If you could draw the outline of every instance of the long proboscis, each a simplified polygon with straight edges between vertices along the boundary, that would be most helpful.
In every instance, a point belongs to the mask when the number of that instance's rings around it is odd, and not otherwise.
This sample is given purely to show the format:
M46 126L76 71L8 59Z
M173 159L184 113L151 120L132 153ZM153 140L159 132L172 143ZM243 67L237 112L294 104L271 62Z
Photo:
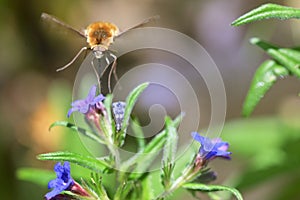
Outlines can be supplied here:
M56 71L58 72L64 70L70 66L70 65L74 63L74 62L79 56L82 52L89 49L88 47L85 47L81 48L77 54L75 56L69 63L62 67L57 69Z
M119 37L130 30L142 27L145 25L149 24L149 23L157 21L160 17L159 15L157 15L147 18L143 21L123 31L119 33L116 37L116 38Z
M65 23L59 19L54 16L51 15L46 13L42 13L41 15L41 19L44 21L52 22L58 24L58 25L68 29L69 30L77 34L82 37L83 37L87 38L86 37L84 33L80 31Z

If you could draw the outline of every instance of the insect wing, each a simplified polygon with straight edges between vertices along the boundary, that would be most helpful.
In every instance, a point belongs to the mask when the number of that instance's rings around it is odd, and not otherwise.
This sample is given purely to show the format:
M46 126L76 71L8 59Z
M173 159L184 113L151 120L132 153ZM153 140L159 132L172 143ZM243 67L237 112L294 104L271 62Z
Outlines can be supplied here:
M112 103L112 107L113 115L116 127L116 130L119 131L121 130L122 125L124 117L125 110L126 104L125 102L119 101L117 102Z
M41 18L42 21L46 23L46 25L51 27L52 26L57 26L70 31L71 32L72 32L82 37L86 38L85 34L82 32L65 23L59 19L54 16L51 15L46 13L42 13Z
M148 18L147 18L143 21L131 27L130 27L123 31L119 33L116 37L119 37L130 30L142 27L150 23L155 22L161 17L158 15L156 15Z

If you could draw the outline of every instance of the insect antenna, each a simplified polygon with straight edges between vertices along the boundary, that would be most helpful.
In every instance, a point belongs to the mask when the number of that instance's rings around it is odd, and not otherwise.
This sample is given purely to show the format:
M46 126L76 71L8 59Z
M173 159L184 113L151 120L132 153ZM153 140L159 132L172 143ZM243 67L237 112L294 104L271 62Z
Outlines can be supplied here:
M58 72L63 70L67 68L72 64L74 63L74 62L79 56L83 51L88 50L88 47L84 47L80 49L80 50L75 56L69 63L62 67L57 69L56 71Z

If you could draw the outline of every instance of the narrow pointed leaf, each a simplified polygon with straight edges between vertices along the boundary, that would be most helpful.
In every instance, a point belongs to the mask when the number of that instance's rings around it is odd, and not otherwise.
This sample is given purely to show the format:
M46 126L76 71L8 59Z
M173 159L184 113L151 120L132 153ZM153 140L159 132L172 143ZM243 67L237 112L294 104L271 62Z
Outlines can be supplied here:
M290 72L292 74L299 78L300 78L300 67L299 69L300 64L290 55L286 53L286 51L281 52L283 51L272 49L270 49L267 51L269 55L279 63L288 69Z
M97 134L92 132L76 126L76 125L73 124L65 121L58 121L54 122L54 123L50 125L49 129L50 131L53 127L60 126L69 128L74 131L80 133L85 136L101 144L105 144L105 143Z
M163 160L164 163L169 163L167 162L174 163L175 158L176 154L178 140L178 136L176 128L174 123L170 117L166 117L165 122L167 134L167 138L166 143L164 147Z
M255 37L250 39L250 43L258 46L264 50L267 51L269 49L278 49L279 47L275 45L260 39L260 38Z
M259 67L255 73L246 98L244 102L243 109L243 115L245 116L249 116L253 111L256 106L266 93L272 86L276 81L279 78L281 78L288 75L289 71L284 67L271 60L268 60L263 63Z
M225 186L217 185L208 185L197 183L188 183L183 185L183 188L190 190L193 190L205 192L209 192L226 191L231 192L236 198L238 200L243 200L243 198L239 191L237 189Z
M87 168L96 172L102 172L107 171L105 170L112 167L106 162L106 161L98 159L95 158L90 156L82 155L76 153L66 152L53 152L51 153L41 154L36 157L40 160L44 160L63 161L68 161L75 164L79 165L85 168Z
M126 106L124 114L124 118L123 120L122 127L119 133L119 144L121 147L124 143L125 138L126 134L127 128L129 124L130 115L136 102L138 98L144 90L148 87L149 83L146 82L136 87L128 96L126 100Z
M174 123L171 118L167 116L165 119L166 132L167 132L166 142L164 146L162 162L162 172L161 177L163 186L167 189L171 184L173 177L173 172L175 164L174 161L175 161L177 146L178 140L178 136L176 128Z
M287 68L291 73L292 74L299 78L300 78L300 67L299 69L300 63L300 51L295 49L287 48L280 48L272 44L262 40L258 38L252 38L250 41L251 43L256 45L260 47L268 53L269 55L283 66Z
M295 8L283 6L275 4L267 3L269 4L264 4L255 9L254 9L243 15L230 24L234 26L239 26L245 24L260 20L275 18L276 19L285 20L293 18L300 18L300 10Z
M155 199L154 196L153 186L152 182L153 182L151 174L150 174L142 180L142 198L140 199L147 200L151 200Z

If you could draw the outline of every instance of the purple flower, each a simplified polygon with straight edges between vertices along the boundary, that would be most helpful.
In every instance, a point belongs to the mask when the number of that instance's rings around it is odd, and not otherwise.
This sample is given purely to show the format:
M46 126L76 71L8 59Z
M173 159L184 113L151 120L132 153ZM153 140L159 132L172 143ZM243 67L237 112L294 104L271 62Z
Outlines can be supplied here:
M200 163L204 164L208 161L209 161L217 157L221 157L226 159L230 159L230 154L232 153L227 151L229 145L227 142L223 142L220 138L211 139L207 137L204 137L200 135L196 132L193 132L192 135L193 138L201 144L198 155L199 158L197 158L202 160L202 162Z
M45 199L49 200L61 193L61 192L66 190L70 190L72 186L73 186L75 181L72 178L70 174L70 166L69 162L65 162L63 166L61 163L57 163L54 168L55 173L56 171L57 178L53 180L51 180L48 184L48 189L54 188L53 189L53 190L45 195Z
M95 84L94 86L92 86L87 97L85 99L81 100L77 100L73 102L72 103L71 105L72 107L68 112L67 116L70 117L70 116L73 112L78 111L84 114L87 114L90 110L92 108L96 108L99 102L103 101L106 98L101 94L97 96L96 95L96 90L97 88Z

